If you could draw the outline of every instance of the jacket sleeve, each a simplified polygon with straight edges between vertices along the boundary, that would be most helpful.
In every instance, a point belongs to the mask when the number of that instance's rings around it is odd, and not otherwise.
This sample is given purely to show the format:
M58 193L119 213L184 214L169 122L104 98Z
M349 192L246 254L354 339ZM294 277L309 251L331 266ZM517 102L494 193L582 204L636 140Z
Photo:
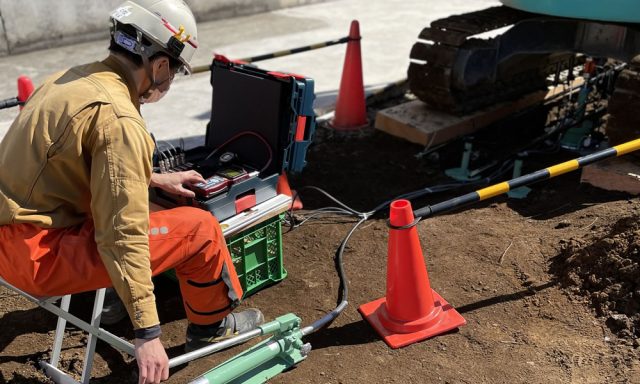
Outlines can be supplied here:
M159 324L153 289L148 237L149 217L148 187L152 170L153 143L142 123L134 118L114 118L95 131L91 155L91 208L95 229L95 238L98 251L112 281L115 289L125 305L132 322L134 329L145 328Z

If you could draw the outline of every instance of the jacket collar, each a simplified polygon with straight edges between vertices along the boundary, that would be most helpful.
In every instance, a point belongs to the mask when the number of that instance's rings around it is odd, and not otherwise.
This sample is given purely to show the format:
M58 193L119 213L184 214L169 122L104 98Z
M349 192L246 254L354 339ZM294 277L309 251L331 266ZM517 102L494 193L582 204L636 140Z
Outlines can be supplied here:
M126 68L116 59L112 56L108 56L102 63L111 69L123 79L128 88L132 102L138 111L140 111L140 105L139 96L135 81L131 72Z

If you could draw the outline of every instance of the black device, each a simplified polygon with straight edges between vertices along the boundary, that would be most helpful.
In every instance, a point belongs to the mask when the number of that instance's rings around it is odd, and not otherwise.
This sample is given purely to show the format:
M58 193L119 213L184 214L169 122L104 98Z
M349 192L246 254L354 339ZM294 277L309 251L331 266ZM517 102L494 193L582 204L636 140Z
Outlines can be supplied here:
M188 187L191 189L198 195L206 199L210 198L229 189L230 182L229 179L219 175L215 175L208 178L203 182L195 184Z
M201 174L207 181L189 187L197 193L193 199L170 195L155 188L150 191L151 200L163 206L192 205L212 212L220 221L276 196L276 187L280 174L285 171L299 172L304 167L307 148L311 142L315 128L313 80L296 75L271 72L216 56L211 66L211 82L213 90L211 121L206 125L205 146L185 151L174 151L185 155L177 165L172 166L169 150L157 157L157 169L169 172L184 170L186 164Z

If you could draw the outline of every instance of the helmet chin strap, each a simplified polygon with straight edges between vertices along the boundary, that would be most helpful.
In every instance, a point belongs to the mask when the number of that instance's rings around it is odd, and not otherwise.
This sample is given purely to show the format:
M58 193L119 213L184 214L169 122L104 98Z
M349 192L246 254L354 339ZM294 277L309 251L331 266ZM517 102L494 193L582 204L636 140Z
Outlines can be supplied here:
M154 77L148 55L142 42L143 33L137 30L137 38L139 50L139 53L142 59L144 68L150 83L149 87L142 93L141 97L148 97L152 88L157 85Z
M143 66L150 82L149 87L140 95L144 98L149 97L153 88L158 87L167 82L171 80L171 73L164 81L157 82L153 73L152 68L147 51L142 43L142 39L143 35L141 31L137 31L138 50L143 62Z

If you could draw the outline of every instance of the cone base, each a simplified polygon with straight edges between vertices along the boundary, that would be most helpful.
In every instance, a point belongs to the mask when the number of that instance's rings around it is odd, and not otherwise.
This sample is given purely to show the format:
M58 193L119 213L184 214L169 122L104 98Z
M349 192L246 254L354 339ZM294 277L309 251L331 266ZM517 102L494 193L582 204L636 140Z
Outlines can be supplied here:
M385 328L379 318L384 315L387 321L389 321L386 306L386 297L361 305L358 310L361 314L370 324L389 346L394 349L400 348L438 335L455 329L466 324L466 320L445 300L432 289L434 302L434 306L442 308L437 320L433 321L433 325L425 327L425 328L416 332L408 333L395 333ZM402 323L398 322L398 327L402 326Z
M354 131L363 129L369 127L370 123L369 120L365 120L365 122L363 123L358 123L354 125L346 125L337 123L333 120L330 120L330 121L326 123L329 128L338 131Z

